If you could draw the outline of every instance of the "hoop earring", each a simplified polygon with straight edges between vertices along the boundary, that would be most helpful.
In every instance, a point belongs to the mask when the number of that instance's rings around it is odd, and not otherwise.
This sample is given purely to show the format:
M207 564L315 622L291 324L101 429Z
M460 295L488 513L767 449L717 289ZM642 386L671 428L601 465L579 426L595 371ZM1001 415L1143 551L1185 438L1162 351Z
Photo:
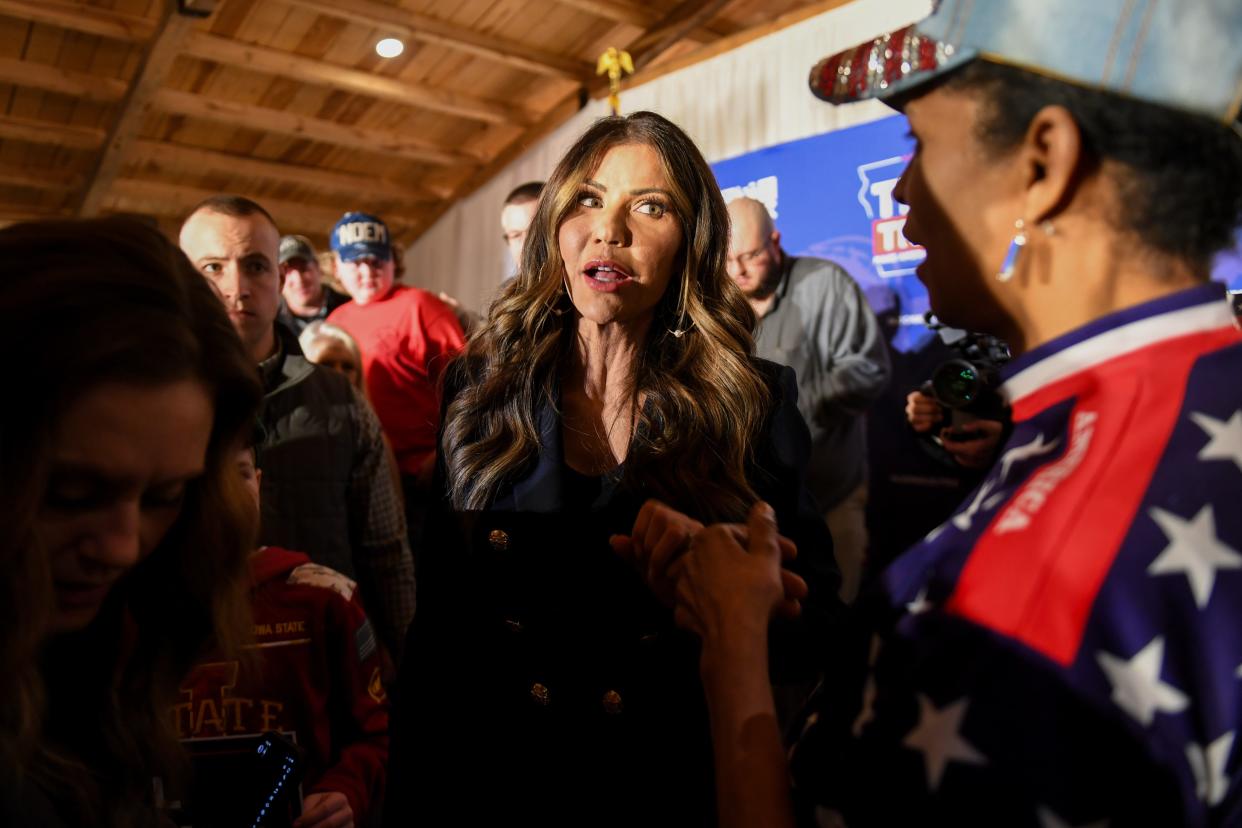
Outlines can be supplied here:
M1025 231L1025 223L1023 219L1017 219L1015 223L1015 233L1008 248L1005 258L999 271L996 275L997 281L1006 282L1011 280L1015 271L1019 255L1028 240Z
M688 324L685 323L686 315L685 309L688 302L687 296L688 292L688 281L683 275L681 294L679 298L679 307L676 316L678 327L667 329L670 334L676 338L680 339L693 328L693 320Z
M555 307L559 304L560 298L558 297L556 303L550 306L549 310L553 316L560 317L567 313L568 309ZM564 292L564 297L572 306L572 300L566 275L562 271L562 285Z

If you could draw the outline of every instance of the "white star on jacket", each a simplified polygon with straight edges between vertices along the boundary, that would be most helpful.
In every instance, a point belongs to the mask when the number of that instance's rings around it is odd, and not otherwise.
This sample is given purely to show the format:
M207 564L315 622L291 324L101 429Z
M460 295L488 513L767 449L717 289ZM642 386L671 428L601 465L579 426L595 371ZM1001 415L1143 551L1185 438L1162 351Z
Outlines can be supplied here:
M949 761L980 765L987 765L986 757L961 737L959 731L969 705L969 699L964 697L941 708L936 708L927 696L920 693L918 697L920 708L920 721L903 741L903 745L923 754L929 792L937 791Z
M1130 659L1125 659L1104 651L1097 653L1097 660L1112 686L1112 701L1146 727L1152 723L1156 712L1177 713L1185 710L1189 703L1186 695L1176 688L1162 681L1159 677L1163 660L1164 636L1157 636Z
M1231 731L1219 737L1205 748L1193 743L1186 746L1186 754L1196 780L1196 794L1211 807L1217 805L1223 800L1228 790L1230 781L1225 771L1236 733Z
M1149 514L1170 542L1161 554L1152 562L1147 571L1152 575L1184 573L1188 579L1197 606L1202 609L1206 607L1213 589L1218 569L1236 569L1242 567L1242 555L1220 541L1216 533L1213 506L1207 503L1190 521L1157 507L1150 508Z
M1195 412L1190 414L1190 418L1211 437L1209 443L1198 453L1198 459L1203 461L1218 459L1232 460L1242 471L1242 409L1234 412L1228 421L1219 421L1203 413Z
M920 589L913 600L906 604L906 609L909 614L921 614L931 610L934 606L928 599L928 590L925 583Z

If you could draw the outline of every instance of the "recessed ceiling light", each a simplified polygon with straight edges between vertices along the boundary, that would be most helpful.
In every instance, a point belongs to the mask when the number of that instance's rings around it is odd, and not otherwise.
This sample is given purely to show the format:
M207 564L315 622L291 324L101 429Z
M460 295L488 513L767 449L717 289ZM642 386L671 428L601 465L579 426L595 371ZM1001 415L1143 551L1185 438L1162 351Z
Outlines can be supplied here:
M399 40L395 38L386 38L381 40L376 44L375 49L378 55L384 58L393 58L399 56L404 50L404 44Z

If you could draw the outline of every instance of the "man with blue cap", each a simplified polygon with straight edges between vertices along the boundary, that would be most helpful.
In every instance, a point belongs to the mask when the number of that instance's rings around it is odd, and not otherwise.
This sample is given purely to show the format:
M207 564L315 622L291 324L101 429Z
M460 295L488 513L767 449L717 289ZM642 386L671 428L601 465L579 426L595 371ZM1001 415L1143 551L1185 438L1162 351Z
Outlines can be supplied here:
M748 527L709 527L673 567L679 623L702 637L701 673L711 712L722 826L795 824L1007 826L1242 825L1242 544L1242 336L1210 271L1215 253L1233 246L1242 213L1242 4L1235 0L943 0L926 20L826 59L810 73L813 93L836 104L877 96L905 114L917 145L893 196L910 206L905 233L928 254L918 270L936 314L948 324L1000 335L1016 353L1004 373L1001 392L1012 406L1014 429L995 466L950 519L888 568L866 606L865 669L856 685L841 654L830 666L788 762L775 723L767 677L767 621L787 596L771 510L756 504Z
M378 216L349 211L335 224L329 241L335 256L338 279L353 299L330 314L328 321L348 331L360 345L368 394L392 446L404 484L411 541L416 541L421 530L420 515L435 456L439 416L438 384L441 371L464 346L464 334L455 314L443 301L427 291L396 283L392 244L387 226Z

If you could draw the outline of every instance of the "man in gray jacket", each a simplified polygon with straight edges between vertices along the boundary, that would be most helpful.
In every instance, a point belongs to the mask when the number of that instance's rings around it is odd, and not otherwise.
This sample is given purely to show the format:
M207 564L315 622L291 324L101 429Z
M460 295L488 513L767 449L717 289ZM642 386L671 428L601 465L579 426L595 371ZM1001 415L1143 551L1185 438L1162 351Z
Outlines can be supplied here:
M818 258L789 256L780 246L780 236L765 206L752 198L739 198L730 203L731 235L727 270L756 312L759 322L756 334L756 355L793 368L797 375L800 408L813 438L807 483L825 514L842 574L841 598L852 603L859 589L867 547L866 514L866 445L863 414L886 387L891 369L882 331L859 286L837 264Z

